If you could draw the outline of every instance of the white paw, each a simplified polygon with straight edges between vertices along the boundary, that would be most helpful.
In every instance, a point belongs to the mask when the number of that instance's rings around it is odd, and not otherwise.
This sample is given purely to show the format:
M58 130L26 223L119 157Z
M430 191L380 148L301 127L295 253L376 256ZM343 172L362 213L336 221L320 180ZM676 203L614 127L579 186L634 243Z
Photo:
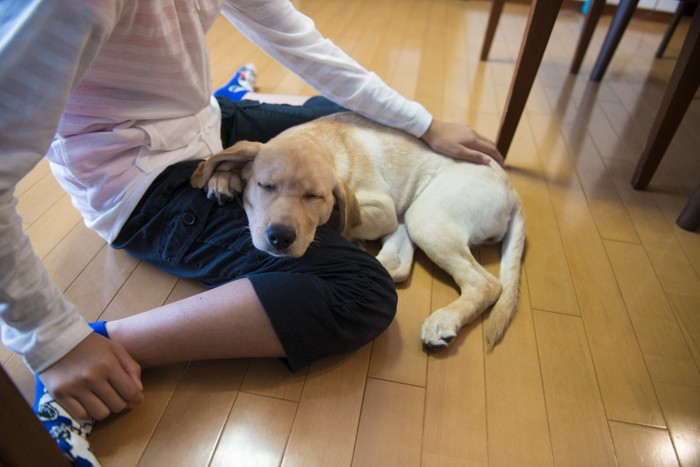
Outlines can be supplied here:
M430 350L438 350L447 347L454 338L461 327L456 313L445 310L438 310L426 319L422 327L421 338L424 346Z

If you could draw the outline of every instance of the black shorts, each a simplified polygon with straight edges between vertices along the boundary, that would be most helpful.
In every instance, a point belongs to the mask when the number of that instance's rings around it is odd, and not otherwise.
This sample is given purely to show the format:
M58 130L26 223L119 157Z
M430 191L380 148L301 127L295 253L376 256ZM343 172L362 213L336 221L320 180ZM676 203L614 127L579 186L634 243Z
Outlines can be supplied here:
M392 279L378 261L330 228L323 226L318 229L315 240L302 258L277 258L255 249L251 240L246 216L240 198L221 206L207 198L205 193L190 186L189 179L198 162L184 162L170 167L154 181L112 245L179 277L195 279L211 288L239 278L249 278L285 350L287 364L294 371L306 366L319 358L355 350L374 339L387 328L395 315L397 297Z

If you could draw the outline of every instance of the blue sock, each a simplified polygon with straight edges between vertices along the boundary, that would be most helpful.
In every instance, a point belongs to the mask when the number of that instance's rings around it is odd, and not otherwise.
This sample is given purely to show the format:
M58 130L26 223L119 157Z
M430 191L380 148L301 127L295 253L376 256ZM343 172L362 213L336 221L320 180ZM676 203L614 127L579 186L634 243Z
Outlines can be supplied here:
M106 328L106 321L97 321L95 322L88 323L88 324L92 329L94 332L106 338L109 338Z
M91 451L87 438L92 429L95 420L78 420L73 418L46 390L40 379L36 375L35 380L35 399L33 410L44 427L55 441L66 457L77 467L100 467L99 462ZM88 323L94 332L108 338L105 320L92 323Z
M218 89L214 92L214 96L225 97L233 101L240 101L248 93L254 91L255 84L257 77L257 72L255 66L252 64L246 64L238 69L230 81L224 86Z

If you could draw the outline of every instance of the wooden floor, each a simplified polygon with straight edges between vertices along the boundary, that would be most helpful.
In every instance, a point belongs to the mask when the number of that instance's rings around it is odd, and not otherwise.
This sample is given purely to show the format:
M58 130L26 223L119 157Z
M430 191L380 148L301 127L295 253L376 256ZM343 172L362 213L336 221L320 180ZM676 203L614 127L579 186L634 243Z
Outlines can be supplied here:
M418 330L429 312L457 295L451 281L420 254L409 282L400 286L398 318L375 342L352 354L323 361L292 375L276 360L193 362L145 371L146 403L98 424L90 440L104 466L426 466L633 466L700 465L700 236L677 228L675 219L700 178L700 102L696 98L647 192L635 192L629 182L689 22L683 20L663 60L652 58L666 25L636 18L629 27L602 83L593 85L587 78L611 18L603 18L579 76L567 74L583 19L577 11L562 11L508 158L511 176L524 201L528 241L519 311L503 342L490 354L485 352L482 319L465 329L446 351L429 355L422 350ZM425 104L438 117L466 122L495 139L526 19L526 6L507 4L488 62L478 61L489 5L486 1L438 0L298 0L299 8L314 18L320 30L400 92ZM43 162L18 186L19 208L34 247L61 288L89 320L118 318L202 291L195 283L179 280L109 248L85 227ZM210 33L215 86L222 85L239 65L251 61L258 65L260 92L310 94L308 86L253 47L222 19ZM29 400L32 396L32 378L19 358L0 348L0 360ZM480 261L493 271L498 271L498 248L480 249Z

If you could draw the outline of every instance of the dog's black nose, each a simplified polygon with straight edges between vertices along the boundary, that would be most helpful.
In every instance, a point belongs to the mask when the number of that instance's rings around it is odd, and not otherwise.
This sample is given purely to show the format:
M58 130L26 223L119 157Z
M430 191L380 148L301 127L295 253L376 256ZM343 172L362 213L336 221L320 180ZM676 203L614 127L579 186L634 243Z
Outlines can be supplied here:
M269 244L279 250L283 250L289 247L296 239L296 233L294 229L288 225L282 224L270 224L266 230L266 237Z

